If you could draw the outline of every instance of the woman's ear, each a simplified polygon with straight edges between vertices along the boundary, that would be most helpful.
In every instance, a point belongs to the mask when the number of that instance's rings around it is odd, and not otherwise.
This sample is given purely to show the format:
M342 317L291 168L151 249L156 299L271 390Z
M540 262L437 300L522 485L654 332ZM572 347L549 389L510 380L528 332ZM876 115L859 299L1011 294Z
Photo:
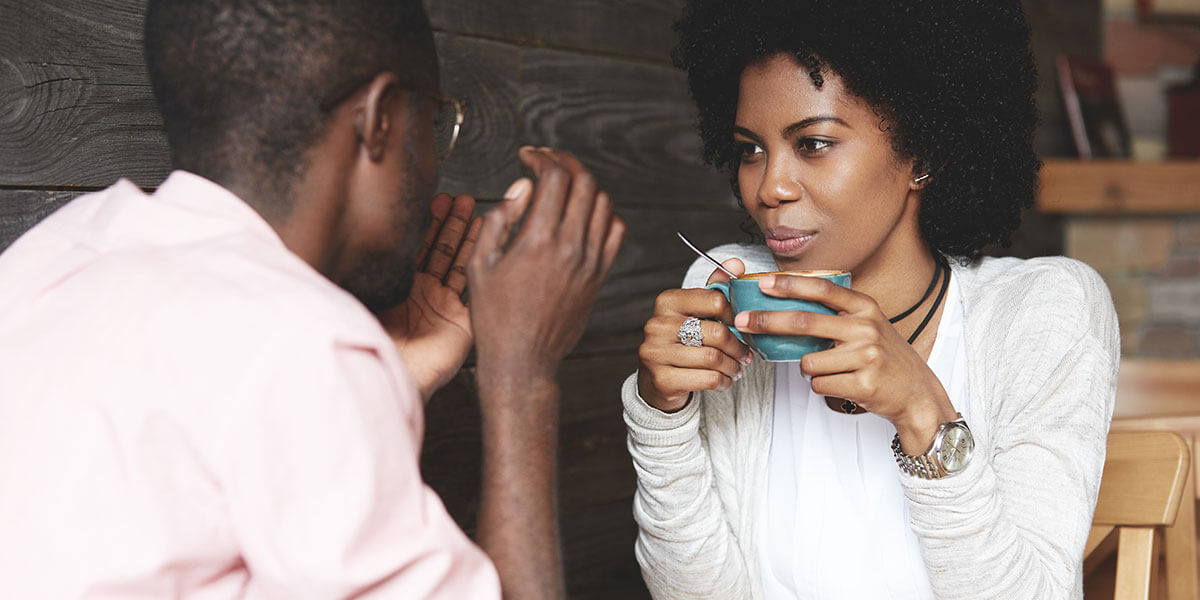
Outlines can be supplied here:
M378 162L382 160L386 149L389 136L394 125L392 113L398 100L398 82L396 76L389 72L383 72L376 76L367 86L366 91L356 108L355 125L359 143L373 162Z
M914 161L912 169L912 177L910 181L910 189L919 190L925 187L931 179L930 171L928 165L921 161Z

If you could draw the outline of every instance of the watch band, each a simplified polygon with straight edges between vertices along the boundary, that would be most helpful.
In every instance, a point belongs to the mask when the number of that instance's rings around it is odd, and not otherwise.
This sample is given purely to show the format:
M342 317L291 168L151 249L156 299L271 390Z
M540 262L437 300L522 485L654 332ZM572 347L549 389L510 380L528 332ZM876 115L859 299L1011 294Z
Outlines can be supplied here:
M903 452L898 432L894 437L892 443L892 448L898 467L908 475L929 480L944 478L951 474L945 469L936 455L936 451L940 446L939 442L944 435L948 427L957 423L962 423L965 428L965 422L960 412L956 420L941 424L929 449L924 454L917 456L908 455Z
M892 443L892 449L898 466L901 470L909 475L929 480L943 478L946 474L928 455L913 456L905 454L902 449L898 432L894 437Z

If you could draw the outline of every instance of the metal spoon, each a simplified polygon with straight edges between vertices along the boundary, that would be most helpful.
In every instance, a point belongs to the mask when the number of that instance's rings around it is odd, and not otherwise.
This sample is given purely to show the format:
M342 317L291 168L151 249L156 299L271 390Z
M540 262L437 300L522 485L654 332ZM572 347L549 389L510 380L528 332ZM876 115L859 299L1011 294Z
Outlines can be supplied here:
M722 264L697 247L686 238L681 232L677 232L677 236L692 250L700 256L708 260L720 270L726 274L732 279L738 279L738 277L721 265Z

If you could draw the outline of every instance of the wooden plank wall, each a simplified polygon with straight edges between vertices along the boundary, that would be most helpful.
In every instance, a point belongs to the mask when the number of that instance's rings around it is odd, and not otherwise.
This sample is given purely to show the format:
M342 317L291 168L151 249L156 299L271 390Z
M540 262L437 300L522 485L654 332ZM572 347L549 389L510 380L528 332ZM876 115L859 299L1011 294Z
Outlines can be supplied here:
M634 366L634 351L657 292L677 284L691 256L673 237L674 230L684 230L703 247L744 238L737 226L744 216L735 206L724 179L698 164L699 141L693 129L695 111L686 95L683 74L670 67L671 29L683 0L527 0L517 3L482 0L425 0L436 30L446 93L469 101L469 121L459 148L443 168L442 189L494 200L520 171L514 152L520 144L552 145L575 153L596 172L630 227L627 242L582 341L559 372L565 393L560 454L562 519L568 583L573 598L646 598L632 553L635 526L630 515L634 476L625 447L617 387ZM84 192L99 189L124 176L145 187L155 187L169 171L165 140L141 59L141 0L0 0L0 250L59 205ZM479 423L469 367L430 403L422 469L458 521L468 532L474 527L479 481ZM1045 0L1027 0L1035 19L1051 22L1055 35L1038 38L1039 56L1053 50L1053 39L1078 39L1076 34L1099 36ZM1098 5L1098 0L1070 0L1067 4Z

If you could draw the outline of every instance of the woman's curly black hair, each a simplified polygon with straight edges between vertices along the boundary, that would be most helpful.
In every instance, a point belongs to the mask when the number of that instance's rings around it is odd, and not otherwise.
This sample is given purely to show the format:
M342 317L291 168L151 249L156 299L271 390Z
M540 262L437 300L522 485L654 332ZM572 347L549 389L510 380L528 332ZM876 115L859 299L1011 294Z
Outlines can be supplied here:
M1019 226L1022 208L1032 206L1037 187L1037 174L1041 165L1032 148L1035 111L1036 72L1029 46L1029 29L1018 0L692 0L675 26L681 40L673 55L676 66L686 70L691 94L698 107L704 161L731 175L735 195L740 152L732 141L740 75L747 65L769 55L788 52L809 68L814 84L821 87L825 73L837 73L849 91L881 113L881 127L891 134L896 152L928 170L931 177L922 194L920 226L924 239L938 252L967 261L978 259L986 245L1010 243L1010 234Z

